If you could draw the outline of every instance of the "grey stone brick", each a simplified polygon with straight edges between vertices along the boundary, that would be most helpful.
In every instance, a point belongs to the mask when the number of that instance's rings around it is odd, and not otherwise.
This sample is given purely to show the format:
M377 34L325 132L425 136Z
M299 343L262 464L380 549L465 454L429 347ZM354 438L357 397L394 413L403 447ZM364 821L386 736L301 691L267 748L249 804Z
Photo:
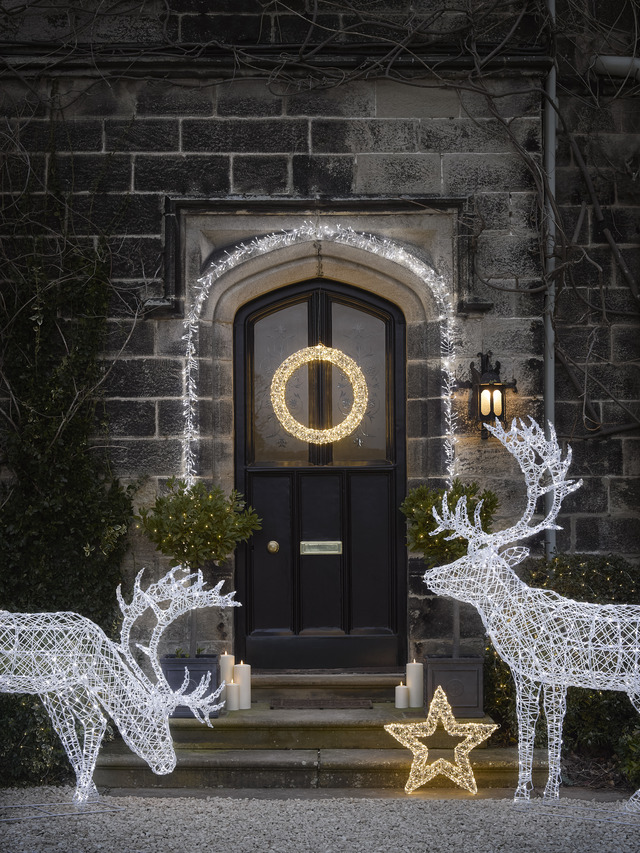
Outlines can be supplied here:
M252 81L238 80L218 87L217 95L217 115L224 117L265 117L281 115L283 110L283 97L269 90L267 83L262 81Z
M90 151L101 151L103 146L102 129L102 122L97 120L81 120L61 121L35 120L20 122L19 135L21 145L28 151L71 151L75 152Z
M584 477L583 486L565 498L562 504L562 511L566 514L606 514L609 510L609 489L606 480L596 477ZM570 470L569 477L574 478Z
M395 196L404 194L441 195L442 191L440 172L440 157L436 154L365 154L358 154L357 161L356 192L368 194L378 194L384 196Z
M416 125L413 121L397 120L361 119L357 120L317 119L311 122L312 152L325 153L389 152L416 151Z
M88 196L76 196L73 201L74 223L75 234L103 234L109 236L117 234L124 235L139 234L160 234L162 227L163 195L103 194Z
M216 0L216 11L220 13L232 13L238 15L243 15L250 14L259 15L263 13L264 9L261 0ZM177 13L206 13L210 12L212 8L210 0L172 0L172 8Z
M407 397L410 399L418 399L425 398L429 395L428 372L423 361L415 362L411 361L407 363Z
M640 509L640 478L612 478L609 485L610 493L610 512L615 513L638 516Z
M140 191L154 191L183 196L207 196L230 192L230 167L229 158L225 156L187 155L165 155L151 156L139 155L135 158L134 171L135 190Z
M428 417L428 402L425 400L407 400L407 436L411 438L420 438L427 435L429 422Z
M635 364L596 364L589 367L589 375L599 381L600 385L591 385L590 389L592 396L596 399L607 398L611 395L621 400L632 401L640 397L640 363L636 362Z
M629 477L636 477L640 476L640 439L635 437L625 437L622 442L623 456L623 475Z
M261 16L255 15L221 14L202 14L198 15L182 15L181 20L181 40L186 43L201 44L208 42L216 43L223 42L230 45L239 44L248 44L252 45L270 42L270 29Z
M180 360L176 359L142 358L130 359L121 358L115 363L105 383L107 397L134 398L181 397L183 385L182 364Z
M420 150L440 152L509 152L513 150L513 146L502 124L494 119L487 119L473 120L466 118L454 120L447 119L423 121L420 124L418 137Z
M109 320L107 326L107 334L105 346L105 355L142 356L153 355L155 344L155 331L153 322L140 319L136 321L123 319L121 320Z
M16 78L12 79L5 79L0 94L0 110L2 115L8 118L21 118L28 115L34 118L41 118L46 115L48 95L47 87L42 82L38 84L32 81L24 82Z
M374 83L356 82L350 84L348 88L339 87L323 90L302 91L295 94L287 95L285 99L285 109L287 114L291 116L336 116L352 118L372 117L376 116L375 92Z
M131 177L132 169L131 158L127 155L101 154L71 154L52 157L50 177L63 192L128 192L131 188Z
M156 407L153 401L107 400L105 404L105 414L107 419L109 435L118 438L127 436L136 437L143 437L154 436L156 432Z
M608 359L611 354L611 338L610 331L604 327L578 326L563 326L557 329L558 341L564 352L573 360L579 363L584 363L588 360L592 365L595 360Z
M293 185L295 194L303 196L318 195L337 197L342 197L350 195L353 188L354 172L354 159L349 156L312 156L296 155L293 159Z
M285 156L235 156L232 161L233 185L233 192L252 195L263 195L282 194L287 192L289 183L289 162Z
M581 205L582 201L590 198L585 184L579 171L573 168L559 167L556 171L556 202L561 205ZM614 203L616 199L616 177L613 169L602 169L597 171L590 170L590 175L600 204L608 205Z
M629 325L614 325L611 330L612 338L612 350L614 360L619 363L629 362L633 360L638 360L640 356L640 335L637 326Z
M182 138L183 151L198 151L252 153L277 153L306 152L308 148L308 129L306 119L225 119L213 120L187 119L183 121Z
M538 240L528 235L521 236L516 234L507 235L484 232L477 241L477 267L478 275L487 280L520 277L527 279L531 279L539 277L541 273L541 261Z
M125 475L130 477L149 476L165 476L169 473L179 473L181 469L182 447L180 441L176 440L133 439L123 440L113 439L110 444L109 453L116 476Z
M105 128L106 150L111 151L137 152L154 151L177 151L179 144L179 125L177 119L135 119L128 121L116 119L106 119Z
M638 304L628 287L607 287L610 281L606 276L603 281L604 291L599 287L593 287L589 289L588 296L591 305L598 307L593 309L592 317L595 322L602 319L602 310L599 306L604 305L608 318L615 318L616 323L637 323ZM613 261L609 258L609 270L613 265Z
M279 44L298 45L306 41L310 45L315 45L325 42L330 36L331 32L341 32L341 18L336 14L318 14L314 21L309 20L311 16L306 19L297 14L284 14L282 6L273 17L273 24L272 43Z
M640 112L638 109L637 101L630 93L628 97L621 93L621 96L614 99L611 103L610 107L615 131L619 132L635 134L640 134Z
M162 271L164 245L160 236L154 237L121 237L108 239L107 243L110 253L111 275L113 279L150 279L156 277Z
M171 81L165 80L144 80L140 84L135 96L136 112L139 116L211 116L214 111L214 105L216 98L216 88L213 84L203 83L200 79Z
M180 437L184 434L185 420L183 399L162 399L157 401L158 419L158 435L163 436L175 436ZM201 435L211 435L213 428L212 406L210 401L199 401L196 413L196 422Z
M575 518L575 528L576 546L579 551L602 553L615 553L623 555L637 553L640 548L640 525L637 517L598 517L589 516Z
M540 104L540 95L536 84L531 78L516 75L508 78L487 80L484 84L492 105L484 94L461 89L460 94L462 113L472 117L493 117L493 109L497 111L500 116L506 119L539 114Z
M572 442L572 459L571 478L577 478L583 476L587 477L618 476L623 474L622 465L623 461L621 440L617 437L611 437L606 440L590 439Z
M65 117L87 117L92 116L102 119L106 117L126 116L130 119L135 113L135 94L138 83L129 80L103 79L87 78L83 80L64 78L58 81L58 89L56 98L64 109Z
M444 88L432 86L419 87L388 80L379 80L376 84L376 113L378 117L444 118L448 119L459 118L461 112L459 95L454 88Z
M506 187L511 191L529 190L533 188L533 178L521 159L515 154L446 154L443 159L444 181L445 192L449 195L462 196L481 191L495 191Z

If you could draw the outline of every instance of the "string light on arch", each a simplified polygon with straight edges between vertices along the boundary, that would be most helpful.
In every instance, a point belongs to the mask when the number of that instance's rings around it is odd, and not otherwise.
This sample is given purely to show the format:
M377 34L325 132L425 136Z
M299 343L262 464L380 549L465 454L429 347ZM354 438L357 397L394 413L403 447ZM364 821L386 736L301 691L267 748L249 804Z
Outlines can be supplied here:
M198 387L198 331L203 308L213 285L224 275L249 260L299 243L325 241L346 245L388 260L408 270L425 283L434 298L440 329L442 384L441 396L444 427L443 443L446 476L450 486L455 474L455 425L456 419L452 404L455 387L454 360L455 315L448 283L426 263L394 241L335 224L319 224L307 221L297 228L273 233L238 245L211 264L206 273L200 278L187 298L183 339L185 347L183 407L184 425L182 443L182 460L183 478L189 483L195 482L197 469L195 451L199 438L197 419Z
M351 434L358 426L365 414L368 401L368 389L363 373L355 361L339 350L320 344L301 349L284 360L274 374L270 391L272 405L279 421L287 432L304 441L316 444L325 444L337 441ZM348 416L339 424L331 428L323 429L316 429L304 426L291 415L286 403L286 386L289 379L299 368L313 361L327 361L339 367L350 381L353 391L353 403Z

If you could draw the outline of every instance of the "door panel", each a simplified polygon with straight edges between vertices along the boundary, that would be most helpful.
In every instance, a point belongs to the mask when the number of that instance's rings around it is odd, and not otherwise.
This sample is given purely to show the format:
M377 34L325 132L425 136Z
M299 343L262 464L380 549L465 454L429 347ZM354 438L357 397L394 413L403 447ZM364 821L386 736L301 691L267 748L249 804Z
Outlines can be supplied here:
M393 511L390 505L389 473L356 473L349 476L349 491L351 532L350 551L351 575L351 632L363 633L385 632L391 630L394 592L390 584L389 567L393 560L391 545L393 540L391 525L393 518Z
M405 625L406 573L403 520L398 508L404 493L404 322L399 310L358 290L319 280L280 290L245 307L236 318L236 364L235 383L237 484L263 520L262 530L238 553L238 597L244 606L237 611L237 652L258 668L391 667L403 662L406 648ZM368 408L355 432L333 443L309 444L285 431L271 404L270 387L275 370L294 352L319 343L341 350L358 364L367 382ZM353 390L349 379L336 366L315 360L295 370L284 394L290 414L304 426L326 430L341 422L351 410ZM279 543L277 553L266 546L272 541Z
M300 554L301 620L301 634L312 632L342 634L346 633L343 615L343 554L327 554L311 553L306 555ZM336 475L322 476L314 474L304 474L299 476L300 486L299 502L300 514L300 542L318 543L342 541L341 477Z

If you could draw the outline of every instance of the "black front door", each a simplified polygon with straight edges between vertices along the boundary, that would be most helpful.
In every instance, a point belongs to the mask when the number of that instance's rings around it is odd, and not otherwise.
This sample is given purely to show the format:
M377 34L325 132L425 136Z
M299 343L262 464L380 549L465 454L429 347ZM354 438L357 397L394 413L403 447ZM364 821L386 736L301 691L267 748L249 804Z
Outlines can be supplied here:
M403 524L398 508L404 489L404 319L396 307L353 288L318 280L279 290L242 308L235 321L237 484L262 518L262 529L239 554L238 591L243 607L238 610L237 651L257 668L323 668L396 666L405 654L405 586ZM339 428L354 408L359 413L347 435L342 435ZM288 378L278 395L276 376L284 371ZM329 350L308 350L321 344Z

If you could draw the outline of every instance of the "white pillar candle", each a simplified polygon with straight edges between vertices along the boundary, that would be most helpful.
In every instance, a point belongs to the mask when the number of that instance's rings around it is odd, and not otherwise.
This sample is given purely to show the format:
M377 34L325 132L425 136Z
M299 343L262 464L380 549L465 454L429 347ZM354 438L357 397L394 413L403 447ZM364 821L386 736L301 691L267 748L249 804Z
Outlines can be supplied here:
M220 680L226 682L227 684L233 680L235 659L234 655L229 654L225 651L223 655L220 658Z
M411 663L407 663L406 668L406 681L409 691L409 707L424 707L424 667L422 663L417 663L415 660Z
M400 709L409 707L409 688L401 682L395 689L395 707Z
M235 711L239 710L240 689L240 685L232 681L231 681L226 684L225 693L226 697L225 702L225 709L228 711Z
M242 662L234 666L234 681L240 686L239 703L239 709L251 709L251 666Z

